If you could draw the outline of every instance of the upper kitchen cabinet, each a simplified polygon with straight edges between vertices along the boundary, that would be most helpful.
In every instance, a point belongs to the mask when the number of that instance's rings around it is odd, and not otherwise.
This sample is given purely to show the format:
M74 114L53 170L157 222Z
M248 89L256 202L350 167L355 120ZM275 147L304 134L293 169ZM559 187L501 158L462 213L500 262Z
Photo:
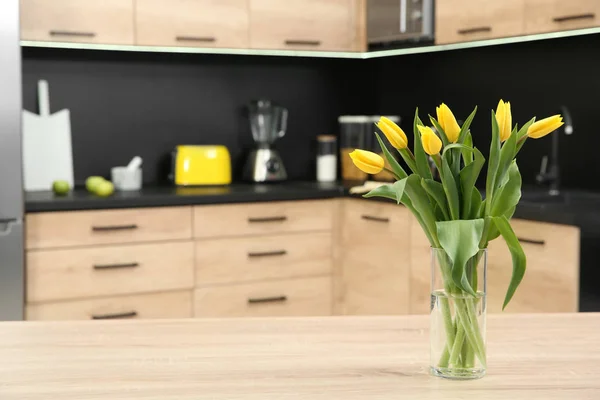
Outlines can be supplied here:
M28 40L114 44L134 44L134 29L133 0L105 0L101 1L81 0L21 0L21 40Z
M248 0L136 0L137 44L143 45L241 48L249 47L249 31Z
M525 33L529 34L587 28L600 25L600 1L596 0L526 0L525 5Z
M356 38L358 34L357 13L355 3L361 2L354 0L250 0L250 42L252 48L265 49L336 51L351 51L357 49Z
M488 39L520 35L524 32L524 0L436 0L436 18L435 28L437 44L441 44Z

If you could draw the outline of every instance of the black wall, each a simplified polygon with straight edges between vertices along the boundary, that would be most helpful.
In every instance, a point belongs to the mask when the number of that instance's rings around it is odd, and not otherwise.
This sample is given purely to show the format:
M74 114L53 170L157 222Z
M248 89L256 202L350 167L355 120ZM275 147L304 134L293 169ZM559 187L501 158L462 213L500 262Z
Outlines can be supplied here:
M574 123L574 135L560 137L560 158L563 186L600 190L600 180L594 178L600 175L600 165L598 161L600 104L597 99L600 93L600 34L542 41L369 60L377 91L377 108L380 113L398 113L406 117L403 126L409 130L416 105L424 122L428 113L435 115L435 106L443 102L449 105L457 117L464 120L477 104L478 114L472 128L476 144L486 155L489 147L490 123L490 110L495 109L500 98L511 102L513 121L521 125L534 116L542 118L559 112L558 107L564 104L570 109ZM539 170L542 156L549 153L551 141L547 138L543 140L529 140L518 158L524 182L533 183Z
M359 94L360 81L367 78L366 65L357 60L246 56L152 54L41 49L23 49L23 108L37 112L37 79L49 80L52 113L67 107L71 112L72 137L76 183L81 183L89 175L108 175L111 167L126 164L135 154L144 157L144 181L151 184L164 183L170 167L169 153L176 144L224 144L230 149L234 167L234 180L240 176L246 149L251 148L253 143L244 107L250 100L262 97L278 102L289 109L288 132L277 144L291 179L314 179L314 144L316 135L337 132L337 115L345 113L359 113L366 108L363 104L366 97Z

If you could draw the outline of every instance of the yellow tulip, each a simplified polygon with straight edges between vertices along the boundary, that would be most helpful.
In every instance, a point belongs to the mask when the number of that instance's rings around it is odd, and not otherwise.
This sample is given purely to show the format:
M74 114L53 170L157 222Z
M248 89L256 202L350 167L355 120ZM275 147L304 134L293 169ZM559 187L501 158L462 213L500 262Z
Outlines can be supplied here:
M442 143L439 137L435 134L431 128L419 125L418 128L421 134L421 139L423 147L426 153L430 155L435 155L439 153L442 147Z
M534 123L528 128L527 135L528 136L535 139L543 137L552 132L564 124L561 115L555 115L550 117L545 118Z
M355 166L359 168L362 171L369 174L376 174L382 171L384 167L384 161L382 157L375 153L368 151L356 149L349 154Z
M438 122L446 135L446 136L450 142L454 143L458 140L461 129L456 120L452 112L447 105L443 103L438 107L436 108L437 118Z
M505 141L510 137L512 130L512 117L511 113L510 102L505 102L502 100L500 100L496 112L496 118L499 128L499 134L501 142Z
M381 117L379 121L375 124L384 134L392 146L397 149L405 149L408 145L408 140L406 135L402 129L395 123L389 119L385 117Z

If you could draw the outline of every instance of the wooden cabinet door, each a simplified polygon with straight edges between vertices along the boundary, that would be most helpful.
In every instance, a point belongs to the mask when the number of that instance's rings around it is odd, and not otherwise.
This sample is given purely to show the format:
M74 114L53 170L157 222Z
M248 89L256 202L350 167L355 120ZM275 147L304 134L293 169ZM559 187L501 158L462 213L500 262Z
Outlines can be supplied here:
M249 32L248 0L136 0L136 11L137 45L174 46L219 47L231 48L246 48L249 44L248 36Z
M84 0L21 0L21 40L30 40L114 44L134 44L134 31L133 0L104 0L100 1Z
M516 313L549 312L577 312L579 293L579 260L580 238L579 229L575 227L514 219L511 223L527 256L527 270L519 288L504 312ZM512 263L510 254L502 238L499 238L489 244L488 253L488 271L487 304L489 312L500 312L512 272Z
M410 233L410 278L409 310L410 314L426 314L430 313L431 296L431 246L422 228L414 217L415 216L411 216Z
M250 0L250 15L251 19L250 40L251 48L268 49L313 50L338 51L351 51L354 38L352 0Z
M600 25L600 1L596 0L525 0L525 32L528 34L557 31L594 27Z
M410 257L408 253L409 211L399 205L370 201L350 200L343 203L343 217L341 223L341 249L343 289L342 314L349 315L408 314L408 285Z
M524 33L524 0L436 0L436 43L440 44L496 38L520 35Z

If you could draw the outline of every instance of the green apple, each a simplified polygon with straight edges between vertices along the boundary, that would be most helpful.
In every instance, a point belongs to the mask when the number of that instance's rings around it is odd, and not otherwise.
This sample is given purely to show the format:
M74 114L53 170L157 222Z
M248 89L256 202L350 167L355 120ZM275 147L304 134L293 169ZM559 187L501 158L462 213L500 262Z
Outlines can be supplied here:
M99 184L106 181L105 180L104 178L99 176L91 176L86 179L86 189L91 193L96 193L96 189L98 185Z
M107 197L113 194L114 190L114 185L109 181L103 180L103 181L97 184L95 190L95 194L101 197Z
M63 180L57 180L53 182L52 189L55 194L61 196L67 195L71 188L68 182Z

